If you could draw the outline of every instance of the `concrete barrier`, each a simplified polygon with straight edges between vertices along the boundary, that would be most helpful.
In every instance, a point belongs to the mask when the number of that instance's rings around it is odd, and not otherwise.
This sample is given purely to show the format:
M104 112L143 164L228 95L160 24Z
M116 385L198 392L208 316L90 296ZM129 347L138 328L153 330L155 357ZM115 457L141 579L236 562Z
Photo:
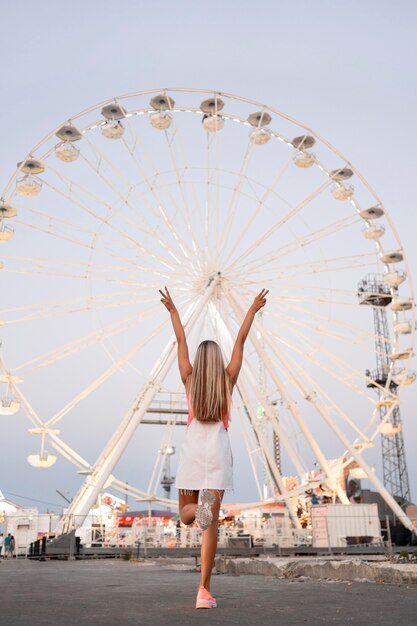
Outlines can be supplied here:
M366 581L390 584L417 584L417 563L395 563L388 561L382 561L373 562L360 559L326 560L318 558L306 559L259 558L245 559L220 557L215 560L216 571L223 573L235 575L250 574L266 575L281 578L290 578L307 577L315 579L323 579L341 581Z

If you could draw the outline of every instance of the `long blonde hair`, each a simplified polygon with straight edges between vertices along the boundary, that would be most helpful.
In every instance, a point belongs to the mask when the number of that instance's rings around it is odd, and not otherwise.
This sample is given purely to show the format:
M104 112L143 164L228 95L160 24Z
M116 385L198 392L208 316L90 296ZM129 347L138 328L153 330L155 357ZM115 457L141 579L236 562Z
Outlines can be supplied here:
M214 341L206 340L199 345L196 354L192 372L186 380L186 389L194 417L200 421L214 422L221 421L224 417L229 415L231 400L231 381L226 371L221 350L218 344Z

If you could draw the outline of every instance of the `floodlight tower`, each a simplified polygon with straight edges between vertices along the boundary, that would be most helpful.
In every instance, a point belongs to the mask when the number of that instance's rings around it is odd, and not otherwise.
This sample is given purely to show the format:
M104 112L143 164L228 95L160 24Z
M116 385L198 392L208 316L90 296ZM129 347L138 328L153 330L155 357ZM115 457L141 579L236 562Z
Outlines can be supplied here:
M372 307L374 320L376 359L376 369L372 371L366 370L367 386L374 389L377 393L379 398L378 412L381 423L381 434L383 477L385 486L392 495L402 498L404 502L410 502L410 491L399 403L394 399L387 401L384 397L384 389L388 381L390 362L391 347L386 308L393 299L392 288L384 282L383 276L376 274L367 274L358 285L358 296L360 305L368 305ZM397 395L397 386L392 376L389 385L391 394ZM392 411L389 419L385 420L388 411Z

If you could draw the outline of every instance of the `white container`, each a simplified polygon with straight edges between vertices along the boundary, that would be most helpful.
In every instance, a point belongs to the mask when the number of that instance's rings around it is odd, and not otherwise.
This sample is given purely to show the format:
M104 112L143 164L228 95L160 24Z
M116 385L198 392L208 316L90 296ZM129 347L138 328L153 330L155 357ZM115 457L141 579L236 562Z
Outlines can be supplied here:
M5 515L5 524L4 535L9 533L15 537L15 552L16 556L25 556L29 550L30 543L35 541L44 535L54 532L58 522L59 516L53 513L38 514L38 509L35 508L31 509L24 509Z
M365 538L369 538L366 543L380 543L382 539L377 504L354 504L350 505L337 504L311 506L311 512L313 547L343 547L365 542Z

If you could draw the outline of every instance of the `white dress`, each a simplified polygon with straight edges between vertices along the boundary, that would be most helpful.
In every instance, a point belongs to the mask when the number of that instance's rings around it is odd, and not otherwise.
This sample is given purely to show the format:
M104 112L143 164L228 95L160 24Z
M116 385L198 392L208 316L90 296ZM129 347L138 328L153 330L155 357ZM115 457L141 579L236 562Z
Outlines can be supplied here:
M223 421L217 422L201 422L193 417L187 428L186 437L181 449L175 485L179 490L185 491L209 489L233 491L233 458L228 434Z

